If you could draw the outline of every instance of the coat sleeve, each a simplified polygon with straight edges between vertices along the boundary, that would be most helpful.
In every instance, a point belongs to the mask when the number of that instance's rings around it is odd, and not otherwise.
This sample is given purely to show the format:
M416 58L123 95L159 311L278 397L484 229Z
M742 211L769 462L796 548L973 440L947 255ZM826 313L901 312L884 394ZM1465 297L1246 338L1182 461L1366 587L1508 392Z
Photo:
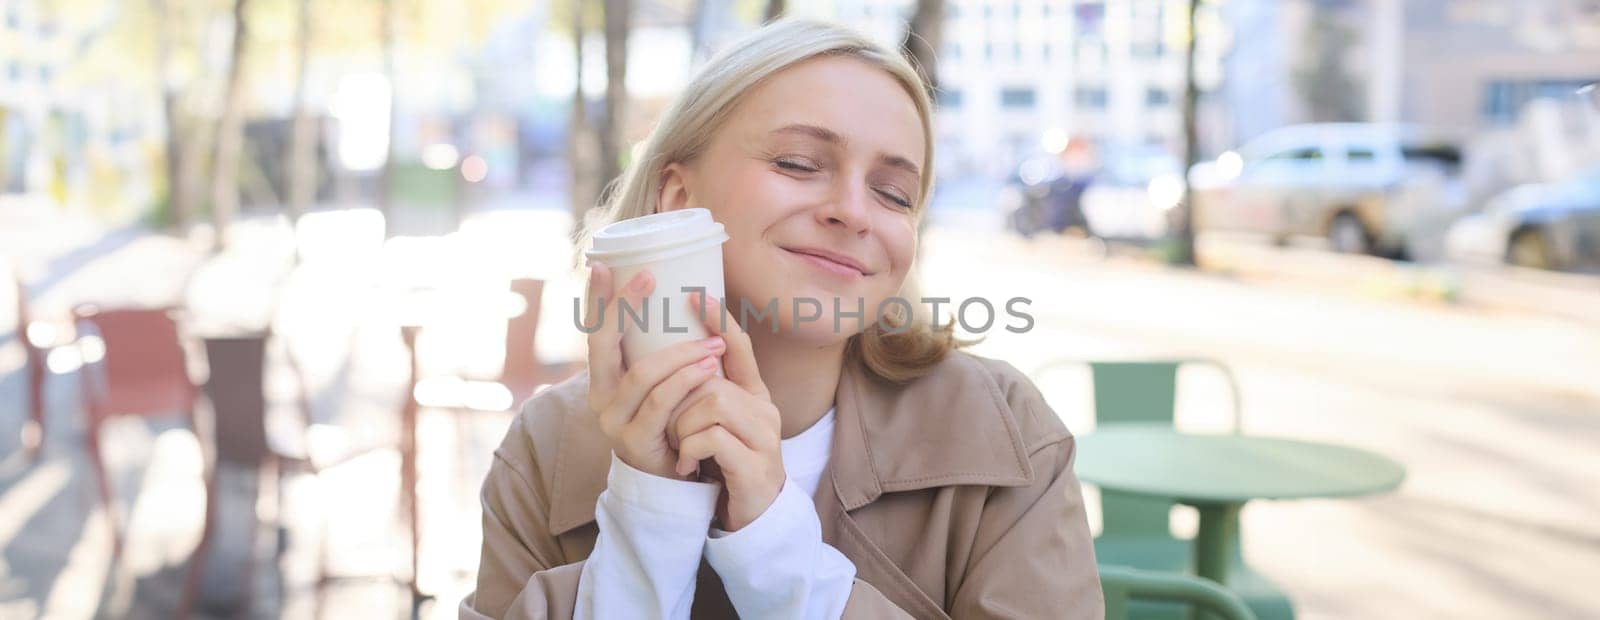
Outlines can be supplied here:
M1025 486L991 488L980 514L972 550L945 611L954 620L1014 618L1054 618L1102 620L1106 612L1080 484L1073 470L1076 441L1027 376L1002 361L991 368L1025 436L1032 439L1027 453L1033 481ZM913 617L872 586L857 579L843 615L847 619Z
M1006 369L1013 378L1006 400L1039 440L1030 450L1029 462L1035 477L1030 485L994 489L983 509L965 577L952 598L950 614L953 618L1052 618L1097 619L1104 618L1104 603L1080 483L1073 470L1076 442L1036 388L1018 371Z
M975 550L948 612L953 620L1052 618L1095 620L1104 619L1104 603L1078 480L1071 470L1075 444L1070 437L1036 450L1029 459L1038 477L1031 486L995 489L984 509L975 544L981 551ZM857 579L842 616L845 620L913 617L869 584Z
M549 499L537 471L521 471L535 466L532 458L523 466L515 465L497 452L482 489L483 541L475 593L463 599L458 614L462 619L499 618L538 619L565 619L573 617L584 562L565 563L557 539L547 531Z

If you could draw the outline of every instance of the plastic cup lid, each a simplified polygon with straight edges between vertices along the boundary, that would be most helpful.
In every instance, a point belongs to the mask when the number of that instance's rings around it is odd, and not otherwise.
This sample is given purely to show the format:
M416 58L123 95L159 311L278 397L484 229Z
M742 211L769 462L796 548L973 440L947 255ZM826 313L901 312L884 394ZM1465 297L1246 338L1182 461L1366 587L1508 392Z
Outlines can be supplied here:
M692 251L708 244L719 244L727 239L723 226L713 219L708 209L693 208L663 212L617 222L604 227L593 236L591 249L584 253L590 258L612 261L620 259L629 262L640 259L651 260L677 254L681 251Z

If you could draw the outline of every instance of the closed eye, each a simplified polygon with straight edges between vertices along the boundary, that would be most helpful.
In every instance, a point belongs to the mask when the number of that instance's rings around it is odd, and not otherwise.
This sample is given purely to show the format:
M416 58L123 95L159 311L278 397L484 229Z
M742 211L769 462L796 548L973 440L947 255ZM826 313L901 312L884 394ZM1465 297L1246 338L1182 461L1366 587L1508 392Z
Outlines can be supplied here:
M774 161L775 165L781 169L799 172L815 172L819 170L816 167L808 165L802 161L789 159L778 159Z
M882 190L876 190L880 195L888 199L903 208L909 208L912 206L909 200L889 191Z

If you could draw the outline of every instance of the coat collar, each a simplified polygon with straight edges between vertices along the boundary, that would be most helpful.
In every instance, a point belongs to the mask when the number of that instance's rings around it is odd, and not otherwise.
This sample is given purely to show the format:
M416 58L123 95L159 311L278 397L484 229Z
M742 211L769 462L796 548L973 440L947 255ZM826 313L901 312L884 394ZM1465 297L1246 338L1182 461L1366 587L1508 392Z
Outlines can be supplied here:
M1030 483L1033 475L1017 421L994 375L978 359L960 352L952 354L930 373L907 384L895 385L875 379L858 362L846 361L834 399L836 420L828 472L838 501L847 512L872 502L884 493L954 485L1022 486ZM596 500L605 488L610 461L610 445L582 403L588 389L585 375L564 396L575 399L562 407L564 417L551 490L550 532L557 535L593 522Z

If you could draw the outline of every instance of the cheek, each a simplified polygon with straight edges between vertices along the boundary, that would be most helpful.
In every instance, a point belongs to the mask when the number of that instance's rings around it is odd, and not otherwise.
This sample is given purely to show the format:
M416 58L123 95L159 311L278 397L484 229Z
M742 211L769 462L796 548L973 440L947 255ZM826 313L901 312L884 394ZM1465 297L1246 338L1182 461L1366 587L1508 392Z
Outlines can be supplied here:
M725 257L735 260L750 261L768 260L755 254L767 249L766 239L770 231L817 199L815 184L807 184L770 170L766 162L752 160L745 162L725 165L717 181L706 188L705 200L699 205L710 209L717 220L724 225L731 240L724 246Z
M708 184L699 205L709 209L717 221L723 224L730 236L736 241L755 241L790 212L790 207L799 202L792 180L766 170L762 162L724 167L716 183Z
M885 222L878 227L880 239L887 254L896 279L903 280L915 259L916 249L918 240L915 220L906 215L894 214L889 216L890 221Z
M764 303L766 298L781 296L785 287L784 266L765 241L762 228L758 226L740 229L729 226L727 232L731 238L723 245L725 292L731 297L748 297L755 303Z

